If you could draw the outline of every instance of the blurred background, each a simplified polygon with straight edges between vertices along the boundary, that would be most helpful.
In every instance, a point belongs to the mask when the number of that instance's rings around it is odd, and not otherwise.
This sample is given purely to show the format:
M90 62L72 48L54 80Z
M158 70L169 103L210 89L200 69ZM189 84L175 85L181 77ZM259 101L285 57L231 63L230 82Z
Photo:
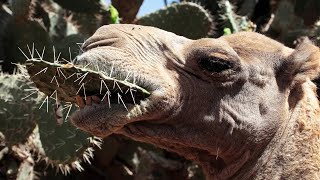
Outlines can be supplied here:
M37 57L51 62L55 59L73 60L81 50L81 44L94 33L96 29L103 25L118 23L128 23L153 26L193 39L209 37L214 38L243 31L253 31L258 32L277 40L290 47L295 47L303 37L307 37L318 45L320 41L320 0L175 0L30 0L0 0L0 140L0 179L107 179L148 179L152 180L189 179L197 180L204 179L201 169L195 164L173 153L145 144L133 141L121 136L114 135L104 139L93 137L71 126L66 115L62 124L55 121L56 112L52 111L47 112L43 106L45 101L38 95L32 83L25 78L23 72L18 71L19 64L23 63L28 59ZM64 106L68 113L76 110L71 106Z

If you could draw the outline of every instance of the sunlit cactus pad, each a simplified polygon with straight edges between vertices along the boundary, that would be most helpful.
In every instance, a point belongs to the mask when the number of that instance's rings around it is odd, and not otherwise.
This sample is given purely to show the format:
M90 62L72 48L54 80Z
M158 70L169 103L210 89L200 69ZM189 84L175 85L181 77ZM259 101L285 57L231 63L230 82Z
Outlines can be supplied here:
M58 99L62 101L76 103L75 96L78 95L85 97L88 96L98 96L102 98L108 93L112 94L115 93L127 94L131 94L133 96L127 96L127 102L130 102L148 97L150 94L148 91L132 83L125 81L117 80L102 73L104 72L99 72L87 69L84 67L77 66L72 64L64 64L52 63L41 60L32 59L27 61L26 65L27 69L32 81L36 84L37 88L41 91L47 95L51 96L53 93L57 93Z

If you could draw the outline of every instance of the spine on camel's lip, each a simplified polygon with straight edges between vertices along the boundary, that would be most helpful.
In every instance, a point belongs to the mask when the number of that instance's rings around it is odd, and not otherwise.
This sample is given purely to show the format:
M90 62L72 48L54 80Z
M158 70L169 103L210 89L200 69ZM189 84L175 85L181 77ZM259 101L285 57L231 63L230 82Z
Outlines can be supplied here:
M133 83L116 79L108 76L101 72L95 71L69 63L70 64L65 64L53 63L42 60L36 59L31 59L26 61L26 67L31 80L34 82L38 89L49 96L55 95L53 98L57 98L62 101L75 103L76 101L75 97L79 95L83 97L88 96L98 96L103 98L107 95L116 94L124 96L131 97L133 101L136 99L140 100L149 97L151 93L147 90Z

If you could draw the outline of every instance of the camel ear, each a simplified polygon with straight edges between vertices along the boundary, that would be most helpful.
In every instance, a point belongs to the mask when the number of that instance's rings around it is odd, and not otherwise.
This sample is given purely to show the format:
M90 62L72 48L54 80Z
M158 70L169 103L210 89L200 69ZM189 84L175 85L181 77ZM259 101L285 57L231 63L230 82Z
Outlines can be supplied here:
M319 74L320 70L320 51L318 47L312 44L312 43L309 39L305 38L288 57L285 61L283 61L277 75L281 76L282 81L287 82L289 86L293 86L304 83L308 79L312 80L316 78Z

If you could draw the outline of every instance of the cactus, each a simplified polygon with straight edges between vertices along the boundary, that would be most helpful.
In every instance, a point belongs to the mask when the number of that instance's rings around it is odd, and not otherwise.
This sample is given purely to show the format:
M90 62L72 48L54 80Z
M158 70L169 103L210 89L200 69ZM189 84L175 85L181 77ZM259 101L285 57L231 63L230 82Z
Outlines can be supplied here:
M233 10L234 8L231 3L227 0L223 1L221 1L220 5L219 3L221 10L221 18L223 21L223 26L231 29L232 33L236 33L242 31L254 31L255 29L255 25L251 22L250 22L246 16L240 16L236 14Z
M19 48L24 52L28 52L32 49L42 49L46 46L46 50L44 56L50 59L54 53L59 53L52 50L52 45L57 46L57 49L62 50L61 58L68 59L69 57L68 45L72 44L71 48L71 52L78 52L79 46L74 44L75 37L81 41L76 43L82 43L84 39L88 38L100 25L111 23L112 21L111 15L107 5L104 4L103 1L90 0L72 1L64 1L58 0L54 1L48 0L44 1L36 0L14 0L9 2L12 12L12 18L7 17L8 15L4 13L4 5L2 5L2 9L0 12L0 16L3 16L3 20L1 19L0 37L0 56L4 61L2 64L4 72L14 73L15 63L23 63L27 59L33 58L30 56L26 57L20 52ZM70 9L71 11L64 10L60 6ZM84 6L74 6L74 4L84 4ZM34 55L36 52L28 53ZM72 38L67 36L72 35ZM30 47L35 46L35 48ZM76 53L71 54L75 55Z
M249 17L239 15L234 11L234 7L230 1L226 0L213 0L215 1L207 0L185 0L183 1L191 2L195 2L199 4L201 6L205 7L211 15L216 23L215 33L211 33L211 36L220 36L226 33L223 31L227 28L229 28L230 29L232 33L234 33L242 31L254 31L255 29L255 25L247 18Z
M88 162L93 156L93 144L99 144L100 140L89 136L89 135L75 128L67 121L58 124L55 119L55 113L54 108L56 105L55 96L49 97L39 92L34 86L32 82L26 79L24 75L20 74L9 75L5 74L0 76L0 117L1 121L0 126L0 131L4 134L6 145L10 147L17 144L25 143L30 136L36 134L40 134L40 141L35 140L31 142L33 145L33 151L37 151L41 158L45 160L49 164L55 166L65 174L69 172L72 169L82 170L80 163L84 160ZM68 105L65 111L67 116L76 110L76 108ZM64 117L63 121L68 117Z
M213 33L214 25L213 20L209 13L201 6L195 3L189 2L175 4L168 6L165 8L150 14L142 17L138 19L136 23L141 25L145 25L157 27L177 34L183 36L193 39L196 39L209 36Z
M0 117L1 121L0 126L0 130L5 136L6 141L6 145L11 147L13 145L25 142L35 127L36 123L34 117L35 115L34 108L31 108L34 103L38 103L40 100L37 96L37 94L34 94L27 97L30 93L29 87L31 88L30 84L25 81L21 75L7 75L3 74L5 75L0 75Z
M148 97L150 94L148 91L134 84L127 81L123 81L115 79L106 75L106 71L89 70L85 68L70 64L65 64L51 63L41 60L33 60L27 60L27 66L28 72L31 76L31 80L34 81L38 88L47 95L51 95L52 93L57 92L57 96L61 101L70 102L76 102L74 97L78 94L82 96L97 95L103 97L107 93L113 93L130 94L130 92L135 91L135 96L130 97L130 102L137 100L140 98ZM135 77L131 77L132 80Z

